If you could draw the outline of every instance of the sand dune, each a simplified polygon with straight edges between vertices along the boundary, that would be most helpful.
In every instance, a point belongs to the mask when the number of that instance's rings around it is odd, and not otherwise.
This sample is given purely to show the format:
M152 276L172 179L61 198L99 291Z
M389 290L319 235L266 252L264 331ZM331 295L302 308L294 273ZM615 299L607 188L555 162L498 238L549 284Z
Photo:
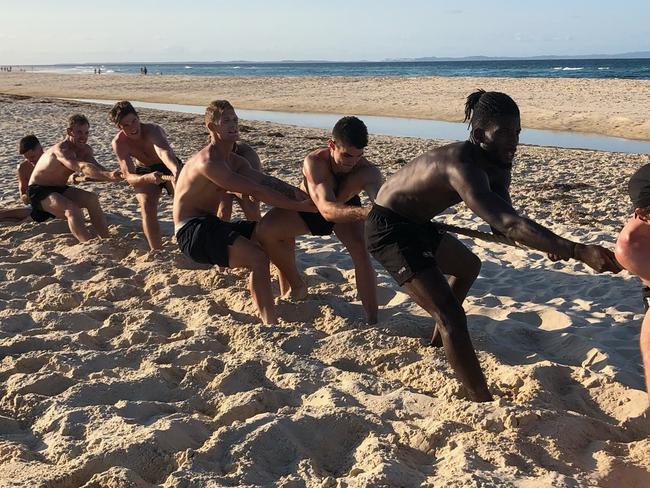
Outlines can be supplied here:
M179 253L169 236L162 252L149 253L141 232L138 209L132 191L124 185L83 184L97 191L108 216L112 238L77 246L61 221L0 225L0 486L69 487L179 487L258 486L356 487L369 486L650 487L650 427L637 343L642 312L638 281L628 275L595 275L579 263L551 263L541 253L464 240L485 263L466 305L471 336L496 401L482 405L468 401L441 351L427 346L432 323L379 267L380 323L374 327L364 325L361 303L356 299L352 262L336 238L300 238L298 261L306 276L311 295L301 303L279 302L280 326L259 326L241 271L221 271L192 263ZM512 195L517 207L562 235L587 242L612 243L629 210L623 183L634 170L648 161L648 156L523 147L517 156ZM22 135L34 131L46 145L57 141L68 113L82 110L92 121L91 140L99 161L113 167L106 107L50 100L1 96L0 158L3 206L16 205L15 144ZM324 131L244 121L243 139L257 147L268 172L297 184L301 157L326 139ZM142 118L162 123L182 160L206 140L200 117L142 110ZM373 136L368 154L388 175L420 151L442 142ZM484 224L462 206L442 217L449 223L486 230ZM164 232L171 235L171 201L164 196L161 211Z

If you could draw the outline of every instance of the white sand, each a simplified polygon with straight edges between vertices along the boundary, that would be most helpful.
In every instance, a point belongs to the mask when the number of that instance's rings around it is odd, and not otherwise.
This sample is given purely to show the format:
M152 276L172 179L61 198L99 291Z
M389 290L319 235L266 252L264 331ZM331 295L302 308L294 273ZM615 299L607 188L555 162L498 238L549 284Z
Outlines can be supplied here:
M642 310L638 281L628 275L595 275L578 263L551 263L540 253L465 241L484 261L482 272L466 304L471 335L496 401L477 405L466 399L441 350L426 347L432 324L379 266L380 325L364 326L361 304L356 298L351 261L336 238L300 238L298 258L311 290L308 301L278 305L283 324L273 328L258 325L241 271L223 272L190 263L167 238L163 253L147 254L133 191L123 185L87 184L100 193L114 238L77 246L61 221L0 227L0 487L179 487L256 486L358 487L363 486L545 487L608 486L617 488L650 486L650 428L637 344ZM649 157L524 146L518 154L512 192L516 207L564 236L587 242L612 244L629 211L623 183ZM1 98L0 157L3 207L18 203L14 172L16 140L33 130L46 145L57 141L68 113L82 109L92 120L91 140L100 161L114 167L106 108L40 99ZM296 184L301 157L326 139L324 131L248 122L242 138L257 148L269 172ZM160 122L183 160L206 140L200 117L143 111L143 118ZM420 151L440 142L373 136L368 153L388 175ZM458 225L487 229L471 212L461 207L443 218ZM162 197L163 231L171 235L171 199Z

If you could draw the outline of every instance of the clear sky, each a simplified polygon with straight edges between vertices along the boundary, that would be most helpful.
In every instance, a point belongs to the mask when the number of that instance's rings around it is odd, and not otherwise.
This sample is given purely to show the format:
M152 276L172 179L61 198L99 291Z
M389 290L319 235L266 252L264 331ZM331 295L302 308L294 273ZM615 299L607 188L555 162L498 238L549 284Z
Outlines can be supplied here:
M520 0L466 0L462 2L446 2L434 0L330 0L326 1L282 0L184 0L102 0L0 0L0 64L34 64L104 62L212 61L245 60L267 61L288 59L367 60L429 56L456 57L476 55L506 56L565 55L650 51L650 2L638 0L605 1L601 0L548 0L531 3Z

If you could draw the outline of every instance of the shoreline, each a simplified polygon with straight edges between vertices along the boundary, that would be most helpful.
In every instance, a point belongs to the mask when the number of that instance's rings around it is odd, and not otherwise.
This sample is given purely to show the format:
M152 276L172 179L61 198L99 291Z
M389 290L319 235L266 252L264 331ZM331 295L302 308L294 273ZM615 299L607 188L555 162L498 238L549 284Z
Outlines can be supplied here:
M477 88L507 92L516 100L522 112L522 127L594 134L650 141L650 122L642 102L650 89L650 80L546 78L404 77L222 77L175 75L136 76L123 74L107 74L97 75L14 72L0 74L0 93L41 97L109 99L133 99L147 102L204 105L217 98L228 99L239 109L293 112L340 113L462 122L465 97Z

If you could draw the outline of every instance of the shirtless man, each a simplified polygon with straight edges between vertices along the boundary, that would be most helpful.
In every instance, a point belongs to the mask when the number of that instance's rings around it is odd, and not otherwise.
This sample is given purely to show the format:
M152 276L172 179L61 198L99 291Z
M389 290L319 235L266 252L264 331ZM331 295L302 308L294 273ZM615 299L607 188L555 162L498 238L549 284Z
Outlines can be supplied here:
M182 252L194 261L232 268L242 267L250 269L249 289L264 324L273 324L277 322L270 279L269 260L261 246L255 240L257 223L252 221L224 222L215 215L218 204L226 192L231 192L248 195L272 205L285 207L300 211L315 211L315 206L305 193L272 177L252 169L247 160L232 152L232 148L239 135L237 116L231 104L224 100L216 100L206 108L205 122L210 135L210 143L189 159L181 172L176 185L173 212L176 239Z
M19 152L25 159L18 165L17 172L18 183L21 200L26 206L0 210L0 221L20 221L25 219L30 216L32 209L29 205L29 198L27 195L27 189L29 180L34 169L35 164L43 153L42 147L37 137L33 135L29 135L22 138L19 143Z
M39 223L53 217L66 219L72 233L80 243L92 239L92 235L84 221L83 207L88 210L91 223L98 235L107 238L109 234L104 214L100 206L98 197L94 193L65 185L69 177L76 172L81 172L85 175L98 181L121 181L120 171L110 171L103 167L95 160L92 149L87 143L90 126L88 119L84 115L76 114L69 118L65 139L44 152L36 164L27 187L27 194L32 206L31 217Z
M468 96L465 112L466 120L470 120L471 132L469 140L439 147L417 157L389 178L381 189L366 222L366 234L369 252L382 264L418 305L425 309L435 320L433 343L437 345L442 341L449 362L474 401L488 401L492 398L472 345L462 304L480 270L481 260L450 234L442 234L430 219L462 201L497 232L528 247L547 252L552 259L578 259L597 271L620 271L612 252L596 245L585 245L559 237L544 227L518 214L512 207L509 192L512 164L519 139L520 127L519 108L510 97L502 93L479 90Z
M113 106L110 112L110 119L120 130L112 141L112 148L118 160L124 178L134 189L140 206L144 233L151 250L162 248L162 241L158 217L158 204L162 188L166 188L168 193L172 194L172 184L161 179L162 175L172 175L176 180L182 165L167 140L164 130L156 124L140 122L139 116L129 101L120 101Z
M377 322L376 278L365 243L363 223L370 209L362 207L359 194L364 189L373 202L382 183L381 172L363 156L368 140L367 128L361 120L355 117L344 117L336 123L327 147L312 152L305 158L303 166L303 188L312 198L320 213L300 213L285 209L275 208L268 212L261 221L258 235L270 258L280 272L281 293L286 297L300 299L306 296L307 288L296 267L294 237L306 234L325 236L334 232L349 252L355 267L355 275L358 292L370 325Z
M644 286L642 295L646 312L641 328L640 339L640 346L648 395L650 401L650 164L646 164L631 177L629 184L629 192L634 208L634 216L629 220L619 236L616 247L616 258L623 267L640 278Z
M247 220L260 222L261 218L260 206L259 202L246 195L242 195L238 196L230 193L225 193L218 207L217 215L221 220L230 221L232 214L232 209L233 201L237 202L241 208ZM232 151L236 154L246 159L252 168L262 173L260 158L254 149L247 144L238 141L234 143Z

